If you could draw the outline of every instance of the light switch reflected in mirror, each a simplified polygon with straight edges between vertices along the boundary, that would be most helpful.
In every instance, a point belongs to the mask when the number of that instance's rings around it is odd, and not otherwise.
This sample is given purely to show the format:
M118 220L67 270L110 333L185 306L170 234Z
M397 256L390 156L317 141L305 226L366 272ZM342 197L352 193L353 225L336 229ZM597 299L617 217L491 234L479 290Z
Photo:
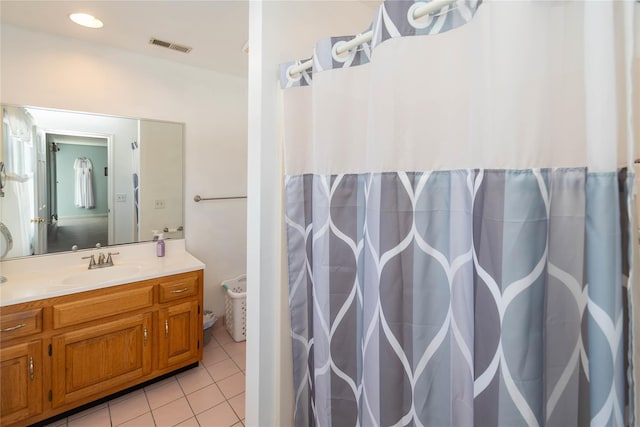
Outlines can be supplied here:
M168 238L183 238L183 143L184 125L180 123L99 115L38 108L6 106L1 107L3 112L0 160L4 166L4 195L0 197L0 220L13 235L13 247L5 253L7 258L72 250L152 240L152 230L175 229ZM0 246L7 248L6 240L1 236Z

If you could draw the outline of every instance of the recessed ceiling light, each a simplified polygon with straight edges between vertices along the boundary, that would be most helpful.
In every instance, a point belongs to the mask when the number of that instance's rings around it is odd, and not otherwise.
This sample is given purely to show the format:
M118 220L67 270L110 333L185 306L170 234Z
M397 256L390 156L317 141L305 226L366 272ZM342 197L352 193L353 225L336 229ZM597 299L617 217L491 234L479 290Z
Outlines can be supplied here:
M90 28L103 28L103 22L91 15L83 13L73 13L68 16L72 21L80 25Z

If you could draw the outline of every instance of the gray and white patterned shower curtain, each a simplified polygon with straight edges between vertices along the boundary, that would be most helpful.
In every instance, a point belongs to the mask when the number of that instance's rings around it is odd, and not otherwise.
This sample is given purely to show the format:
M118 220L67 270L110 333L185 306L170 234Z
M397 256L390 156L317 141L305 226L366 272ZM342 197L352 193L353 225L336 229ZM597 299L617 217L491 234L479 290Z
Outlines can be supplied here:
M631 6L618 2L484 2L460 0L437 16L416 22L410 14L415 2L384 2L372 23L373 41L342 58L334 50L348 36L318 41L313 70L291 79L287 70L300 61L281 66L284 113L286 215L296 426L542 426L623 425L633 417L633 376L631 331L632 307L625 311L623 295L632 292L633 269L632 232L632 177L622 168L632 161L633 122L618 119L630 108L629 50L614 50L611 43L630 42Z

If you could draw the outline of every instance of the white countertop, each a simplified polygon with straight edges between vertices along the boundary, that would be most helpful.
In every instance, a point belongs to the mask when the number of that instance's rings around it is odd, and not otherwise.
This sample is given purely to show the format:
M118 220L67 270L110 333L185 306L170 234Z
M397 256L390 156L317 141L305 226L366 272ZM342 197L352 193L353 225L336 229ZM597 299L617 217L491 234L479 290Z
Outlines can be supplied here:
M186 251L184 239L166 240L166 257L155 257L156 242L150 242L101 248L68 253L28 257L0 262L0 274L9 280L0 285L0 307L31 301L97 289L132 282L203 269L205 265ZM88 260L81 258L94 254L97 261L99 253L106 253L119 251L119 255L113 255L114 266L88 270Z

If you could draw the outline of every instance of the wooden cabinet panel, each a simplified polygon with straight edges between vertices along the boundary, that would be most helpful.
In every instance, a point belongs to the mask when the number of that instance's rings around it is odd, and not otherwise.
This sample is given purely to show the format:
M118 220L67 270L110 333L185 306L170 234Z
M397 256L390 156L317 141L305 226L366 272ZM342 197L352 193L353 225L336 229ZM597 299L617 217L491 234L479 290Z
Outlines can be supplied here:
M43 331L42 330L42 311L41 307L36 309L28 310L7 314L5 314L0 317L0 339L4 341L29 335Z
M201 308L203 270L157 278L4 307L0 316L0 426L20 427L36 423L201 360L202 320Z
M198 301L191 301L160 309L158 318L159 320L158 353L159 368L165 368L175 364L187 362L190 360L195 361L199 359L199 342L202 331L202 321L198 322L200 317L198 311Z
M0 424L6 425L37 414L42 411L42 344L40 340L28 342L0 349L0 415L1 413Z
M141 309L147 308L153 306L153 286L147 286L136 289L132 289L121 291L116 291L91 298L87 298L72 302L57 304L53 306L53 327L56 329L106 317Z
M198 275L194 273L189 273L178 276L180 277L175 277L163 279L163 281L159 283L159 302L162 303L168 302L187 297L197 296L199 291Z
M118 385L125 384L150 373L152 368L152 348L151 337L152 313L146 313L114 321L109 323L59 335L52 338L53 352L52 386L53 394L52 406L56 407L88 396L100 394L100 392Z

